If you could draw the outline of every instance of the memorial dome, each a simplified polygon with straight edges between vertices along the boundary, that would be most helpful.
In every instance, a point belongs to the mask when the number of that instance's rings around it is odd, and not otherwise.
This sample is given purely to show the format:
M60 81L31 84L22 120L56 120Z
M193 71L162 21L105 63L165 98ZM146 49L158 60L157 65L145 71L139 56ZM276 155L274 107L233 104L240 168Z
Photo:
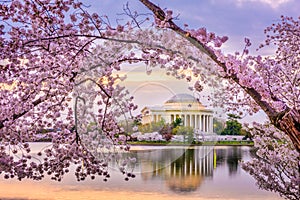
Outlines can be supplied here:
M175 95L165 102L166 103L190 103L197 102L197 99L193 96L189 94L185 94L183 93L181 94L177 94Z
M203 110L207 109L203 106L201 102L193 96L189 94L181 93L183 94L177 94L172 97L164 103L164 106L166 110Z

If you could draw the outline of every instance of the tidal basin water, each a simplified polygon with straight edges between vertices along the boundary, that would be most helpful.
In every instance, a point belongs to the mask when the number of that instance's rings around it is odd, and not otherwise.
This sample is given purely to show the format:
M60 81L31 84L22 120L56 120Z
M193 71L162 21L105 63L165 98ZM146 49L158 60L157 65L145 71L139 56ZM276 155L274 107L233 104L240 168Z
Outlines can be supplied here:
M282 199L276 194L258 189L253 178L241 169L241 160L247 161L252 158L251 147L192 147L170 146L159 147L157 146L133 146L130 154L138 159L134 171L137 177L129 181L125 181L123 176L113 167L111 171L111 178L106 182L99 178L82 182L76 182L74 174L69 174L64 178L62 182L54 182L47 179L40 181L34 181L26 180L22 181L12 180L4 180L2 175L0 179L0 200L25 199L50 200L55 199L68 200L85 199L90 200L95 199L126 199L133 200L138 199L145 200L149 199L160 200L195 199L199 200L206 199L210 200L217 199L237 200L238 199L248 200L257 199L271 200ZM35 143L35 150L45 144L43 143Z

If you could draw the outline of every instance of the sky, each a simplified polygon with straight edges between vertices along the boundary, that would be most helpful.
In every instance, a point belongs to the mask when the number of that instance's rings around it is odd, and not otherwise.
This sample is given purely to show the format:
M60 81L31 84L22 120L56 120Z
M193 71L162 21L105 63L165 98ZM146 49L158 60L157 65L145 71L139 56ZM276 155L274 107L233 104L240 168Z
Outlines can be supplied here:
M190 28L196 29L202 27L206 27L208 31L214 32L220 35L226 35L230 38L225 47L224 51L232 52L243 49L244 43L244 38L247 37L252 40L253 48L253 53L261 42L263 42L265 38L263 32L266 27L280 20L280 15L299 17L300 4L300 0L152 0L152 2L158 5L163 9L172 10L175 16L179 15L176 23L183 27L184 24L188 24ZM137 0L103 0L99 1L91 0L85 0L86 4L91 6L89 9L98 13L102 13L108 15L113 20L117 16L118 20L122 18L119 14L123 12L122 9L127 2L132 11L136 11L140 13L151 13Z
M158 4L161 8L173 11L173 16L179 16L175 22L182 28L184 24L188 24L190 29L196 29L201 27L205 27L209 31L221 36L227 35L229 39L222 48L223 52L232 53L236 51L241 51L244 47L244 37L250 38L252 45L250 49L251 54L271 55L274 50L273 48L262 49L257 53L256 48L265 40L264 29L268 26L279 21L281 15L290 16L295 18L299 17L300 4L300 0L152 0L153 3ZM139 104L139 110L148 105L156 105L161 104L177 93L188 93L193 94L187 89L189 84L183 81L178 81L171 77L166 76L164 72L157 70L150 76L145 75L145 66L136 66L123 72L128 77L124 84L135 98L135 103ZM99 1L91 0L85 0L86 4L91 6L88 9L101 15L108 15L112 23L125 17L119 13L123 13L122 8L128 2L130 9L141 13L150 13L143 4L136 0L103 0ZM265 116L261 113L250 118L247 116L242 121L264 120ZM204 98L201 102L205 104Z

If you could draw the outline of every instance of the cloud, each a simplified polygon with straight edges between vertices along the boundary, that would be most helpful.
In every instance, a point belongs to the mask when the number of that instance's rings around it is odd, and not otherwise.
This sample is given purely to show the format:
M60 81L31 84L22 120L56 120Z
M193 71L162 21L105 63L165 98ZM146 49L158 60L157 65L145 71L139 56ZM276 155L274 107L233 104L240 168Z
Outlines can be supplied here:
M257 3L261 3L265 4L269 6L273 9L276 9L280 7L281 5L286 4L294 0L236 0L237 4L237 5L241 6L242 4L250 2Z

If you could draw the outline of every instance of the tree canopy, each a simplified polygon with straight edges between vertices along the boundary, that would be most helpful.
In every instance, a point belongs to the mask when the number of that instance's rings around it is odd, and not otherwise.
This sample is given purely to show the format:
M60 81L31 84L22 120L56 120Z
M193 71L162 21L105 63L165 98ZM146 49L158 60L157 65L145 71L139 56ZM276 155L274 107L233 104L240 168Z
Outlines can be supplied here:
M245 47L244 51L240 53L224 55L219 48L229 38L225 36L221 37L209 32L204 28L200 28L196 30L184 30L174 23L171 11L165 13L162 9L151 2L147 0L139 0L152 11L156 18L157 26L170 29L180 35L194 47L211 60L215 65L206 67L213 71L206 74L206 79L208 74L212 76L216 76L228 80L224 87L230 96L225 99L224 94L218 93L214 98L222 97L221 101L225 104L230 104L232 109L237 109L241 105L248 106L247 112L257 112L260 108L265 112L274 126L289 136L294 144L296 149L300 152L300 134L299 125L300 121L299 100L299 50L299 21L290 17L281 16L281 22L266 28L267 40L261 46L273 44L277 46L276 56L262 58L262 56L256 56L248 55L249 51L248 49L251 44L249 39L245 37ZM231 94L239 94L241 91L244 95L232 97Z
M273 148L264 149L269 140L262 140L256 144L262 148L259 160L255 161L252 168L247 168L263 183L262 187L274 190L288 198L299 198L299 175L300 129L300 48L299 41L300 29L299 19L283 16L280 21L266 28L266 41L260 48L272 44L278 49L274 55L265 57L249 55L250 40L246 37L244 51L233 54L224 54L219 48L228 40L228 36L218 36L202 27L198 29L181 28L175 23L171 10L164 10L147 0L139 0L154 14L154 26L142 27L142 21L149 20L142 15L129 15L130 21L123 24L112 26L106 16L96 13L89 13L83 3L71 0L52 1L48 0L33 1L27 0L1 1L0 14L0 98L0 172L4 173L6 178L20 178L42 179L46 174L59 181L73 163L77 166L75 174L80 181L89 176L102 175L105 181L109 176L107 169L111 154L103 154L99 149L113 150L115 145L119 145L121 149L128 150L126 130L118 125L119 118L135 118L131 114L136 108L131 97L126 89L117 83L126 77L114 72L120 71L123 63L145 63L148 75L156 66L165 69L166 73L182 80L191 81L191 76L180 72L188 70L198 79L193 87L194 92L201 92L205 84L215 88L214 96L208 97L214 99L214 103L230 111L253 113L263 110L269 118L270 125L255 125L252 131L261 138L283 138L284 143L271 143L267 145L276 146L276 153ZM52 138L52 146L39 153L33 160L28 141L36 141L40 129L50 129L56 130L47 134ZM263 169L276 165L272 170L285 170L287 179L274 172L261 175L252 170L256 167L261 167L260 160L270 160ZM265 176L274 178L275 185L266 185ZM120 162L120 171L127 176L125 165ZM283 158L278 168L276 162L279 158ZM281 169L282 166L292 166L288 168ZM133 161L129 159L126 163Z
M236 115L232 114L228 114L229 119L226 121L226 125L224 130L221 133L221 135L241 135L242 126L243 125L236 120L241 118L240 117Z

